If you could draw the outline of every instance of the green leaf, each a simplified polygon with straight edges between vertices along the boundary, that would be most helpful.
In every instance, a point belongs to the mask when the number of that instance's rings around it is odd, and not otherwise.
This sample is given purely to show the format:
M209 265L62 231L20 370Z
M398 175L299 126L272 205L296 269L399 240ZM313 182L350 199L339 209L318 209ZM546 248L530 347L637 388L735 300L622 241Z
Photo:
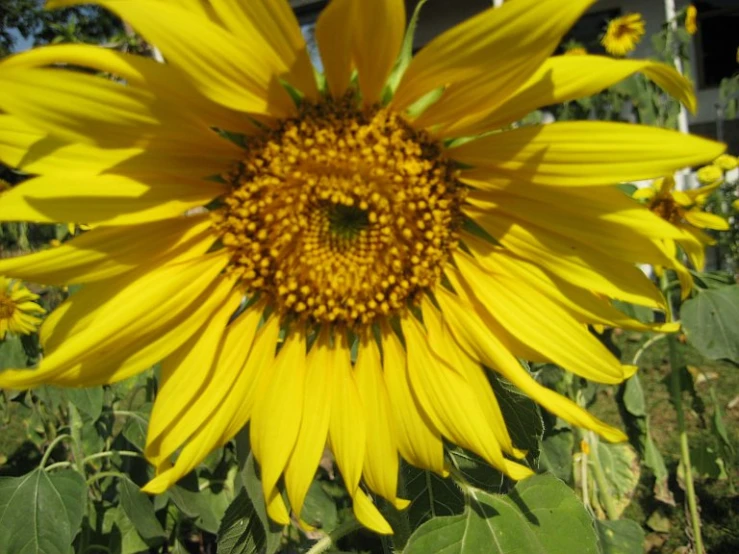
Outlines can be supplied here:
M215 494L208 488L202 490L195 472L189 474L167 492L169 496L182 513L193 519L198 527L210 533L217 534L220 522L226 510L227 506L222 495Z
M78 410L90 416L93 421L97 420L102 412L103 406L104 392L101 385L96 387L74 388L69 388L65 391L68 399L73 403Z
M11 368L16 369L22 369L27 367L28 359L19 336L7 333L3 340L0 341L0 370Z
M443 478L436 474L418 469L404 464L405 492L407 498L412 499L412 503L408 509L408 516L411 527L416 528L427 520L441 516L449 516L458 514L464 509L464 498L462 492L451 478Z
M126 419L122 432L123 436L132 444L142 451L144 450L148 426L152 404L146 403L136 410L132 410L125 415Z
M64 470L48 473L40 468L20 477L0 477L0 554L68 554L71 544L81 525L85 507L87 488L84 478L74 470Z
M598 441L598 455L606 477L611 487L610 495L614 501L614 505L620 516L631 501L639 481L640 473L640 468L638 456L635 450L627 443L609 444Z
M137 531L134 525L123 510L119 507L113 507L105 512L105 517L104 526L111 526L109 549L112 554L146 554L151 552L150 548Z
M539 462L540 467L552 473L557 477L570 484L573 482L573 460L574 438L573 433L568 430L562 430L553 433L545 437L541 442Z
M166 538L166 534L159 521L156 516L153 505L148 496L140 490L138 486L127 477L120 477L118 488L120 495L120 504L122 509L133 524L137 531L146 542L151 545L158 545Z
M252 453L249 453L241 473L241 477L247 494L262 525L266 538L266 554L274 554L280 548L282 540L282 528L275 524L267 515L261 483L257 473L257 469L256 462Z
M515 446L528 452L527 459L532 466L539 454L539 446L544 427L540 410L537 404L531 399L523 394L514 387L492 372L488 371L489 380L500 405L509 432Z
M626 381L623 386L622 402L625 409L632 415L638 417L645 417L647 413L643 389L639 378L637 374L634 374L631 378Z
M304 521L314 527L322 529L325 532L329 532L335 529L338 523L338 516L336 504L334 500L324 489L319 481L314 481L311 485L305 500L301 517Z
M627 519L612 521L596 521L596 526L600 542L602 554L642 554L644 550L645 533L641 526L635 521Z
M243 488L228 508L221 522L218 532L218 554L256 554L266 547L266 538L263 526L260 522L253 505L246 492Z
M697 295L684 303L681 309L681 316L684 330L689 342L704 356L711 359L727 359L739 364L739 286L728 286L723 288L699 290Z
M514 553L559 554L599 554L598 541L591 517L573 491L564 483L552 476L542 475L528 478L521 482L507 495L497 495L474 489L468 490L468 500L464 514L435 518L423 524L411 537L403 554L503 554Z
M693 469L694 477L712 479L726 479L727 475L724 462L716 451L712 447L705 445L699 445L695 446L691 445L690 450L691 465ZM678 469L678 476L682 479L684 471L682 460Z

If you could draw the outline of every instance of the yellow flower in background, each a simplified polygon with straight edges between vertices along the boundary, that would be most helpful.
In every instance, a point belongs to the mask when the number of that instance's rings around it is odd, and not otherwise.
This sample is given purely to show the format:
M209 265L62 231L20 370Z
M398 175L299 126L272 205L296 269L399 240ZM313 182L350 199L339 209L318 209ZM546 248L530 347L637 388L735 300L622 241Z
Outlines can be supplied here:
M739 199L735 199L731 204L734 211L739 211Z
M614 19L609 22L601 43L609 54L616 56L624 56L634 50L645 33L645 22L640 13L632 13Z
M725 172L730 171L737 168L739 164L739 160L734 156L727 154L722 154L713 161L713 165L719 168Z
M0 387L30 387L45 383L81 387L119 381L161 363L161 384L150 422L145 453L157 470L146 491L163 492L248 423L270 517L283 525L291 520L278 485L282 481L296 518L328 441L360 522L380 533L392 532L365 491L370 490L402 508L408 503L396 495L399 459L445 476L444 440L471 450L514 480L531 474L507 429L485 368L495 371L558 417L617 441L626 435L537 382L516 358L546 360L600 383L619 383L637 368L621 365L587 329L588 324L651 330L612 307L612 298L664 310L664 298L634 264L677 265L655 241L681 238L683 233L621 193L613 184L658 176L717 158L724 145L696 137L639 125L583 121L508 129L511 124L536 108L593 94L640 70L694 111L695 99L688 81L662 63L591 56L549 56L592 1L520 0L484 12L435 38L397 75L393 73L407 27L403 0L333 0L317 19L316 35L325 71L326 91L318 88L296 18L285 0L185 2L100 0L161 51L168 64L89 45L56 45L12 56L0 62L0 160L38 176L1 195L0 219L42 222L85 221L93 228L53 249L0 262L0 271L27 280L83 287L47 318L40 335L46 354L37 369L0 372ZM491 242L468 230L475 225L496 240ZM60 69L63 64L91 69L90 73Z
M723 169L717 165L709 164L699 169L696 173L696 177L701 184L706 185L710 185L723 179Z
M697 10L695 6L691 4L687 7L686 11L685 22L685 29L690 35L694 35L697 31Z
M40 315L44 314L45 310L35 302L40 297L33 293L20 282L0 276L0 340L4 339L8 332L27 335L35 332L41 321Z
M705 264L705 247L715 244L715 240L701 230L706 229L722 231L729 229L728 223L725 219L717 215L705 212L702 209L708 198L722 184L720 180L713 179L709 185L686 191L675 190L675 180L671 176L655 180L651 186L635 190L633 195L635 199L645 201L648 208L654 213L680 230L683 234L682 238L662 240L669 255L676 255L676 245L680 246L695 269L702 270ZM692 288L693 280L687 268L678 265L674 267L680 281L684 296L687 296ZM707 166L701 169L711 168L716 166Z

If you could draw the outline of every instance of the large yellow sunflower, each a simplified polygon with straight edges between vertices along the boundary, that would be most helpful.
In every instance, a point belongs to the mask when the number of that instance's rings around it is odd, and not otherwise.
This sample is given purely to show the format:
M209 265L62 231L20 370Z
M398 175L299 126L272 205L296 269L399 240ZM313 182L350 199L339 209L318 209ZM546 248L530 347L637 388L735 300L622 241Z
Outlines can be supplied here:
M40 297L33 293L19 281L10 280L0 275L0 340L4 339L7 332L18 334L30 334L36 331L38 326L42 321L40 317L46 311L35 301Z
M609 54L616 56L624 56L634 50L645 33L645 22L640 13L631 13L614 19L609 22L601 42Z
M52 250L0 262L0 271L30 280L84 286L49 317L40 331L46 355L37 370L0 373L0 387L26 387L47 383L81 387L125 379L161 361L161 384L148 433L146 454L157 470L146 491L163 491L248 423L270 516L280 524L290 521L278 484L283 480L292 511L298 516L326 442L330 445L360 521L377 532L391 532L366 491L404 506L396 491L399 455L415 466L446 475L444 440L464 446L515 480L530 474L508 432L485 371L494 370L557 416L616 441L625 436L538 382L516 360L550 361L599 383L618 383L631 374L587 330L588 323L647 329L610 305L611 298L663 309L664 300L635 263L676 264L653 240L681 236L676 229L610 185L655 176L716 158L724 149L720 144L666 130L626 124L575 122L516 128L510 125L532 109L595 93L640 70L694 109L689 83L670 68L648 61L621 61L594 56L548 57L591 0L518 0L484 12L433 40L409 64L397 63L406 24L403 0L332 0L318 19L316 32L327 88L319 89L296 19L285 0L101 1L160 49L167 64L86 45L52 46L8 58L0 68L0 159L37 176L6 193L0 202L0 219L90 223L93 229ZM89 68L104 75L61 69L59 64Z

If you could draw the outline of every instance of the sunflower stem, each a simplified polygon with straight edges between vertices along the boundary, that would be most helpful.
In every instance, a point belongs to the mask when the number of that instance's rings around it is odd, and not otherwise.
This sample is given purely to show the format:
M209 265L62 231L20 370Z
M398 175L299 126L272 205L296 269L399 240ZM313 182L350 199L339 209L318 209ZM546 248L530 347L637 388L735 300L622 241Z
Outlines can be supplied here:
M684 469L685 487L691 523L692 532L697 554L704 554L700 519L698 510L692 471L692 465L690 455L689 443L682 400L681 374L678 362L677 341L675 336L668 336L670 371L671 394L676 411L680 443L681 461Z
M40 462L39 468L44 468L48 460L57 444L63 440L66 439L72 438L71 435L63 434L58 436L54 439L52 441L46 449Z
M676 335L672 334L668 336L668 357L670 368L670 386L672 399L676 412L680 444L681 462L684 469L685 489L690 517L690 525L697 554L705 554L702 538L701 527L693 478L688 436L685 421L685 415L682 400L681 365L678 352ZM667 316L670 322L675 320L675 311L672 301L672 296L668 291L668 280L664 272L661 281L663 292L667 300L668 310Z
M342 524L315 543L306 554L320 554L330 549L337 541L361 527L359 523L356 519L353 518L343 523Z

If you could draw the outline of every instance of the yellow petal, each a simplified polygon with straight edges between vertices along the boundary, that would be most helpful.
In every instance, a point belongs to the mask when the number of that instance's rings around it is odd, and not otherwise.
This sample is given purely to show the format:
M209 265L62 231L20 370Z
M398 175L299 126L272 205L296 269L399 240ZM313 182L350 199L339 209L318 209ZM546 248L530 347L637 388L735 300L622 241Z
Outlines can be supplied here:
M666 129L621 123L582 121L578 122L560 122L539 126L530 126L486 136L449 150L449 155L459 162L495 171L499 175L490 182L504 185L512 180L552 186L596 186L657 177L672 173L678 169L713 159L725 150L724 144Z
M444 135L472 135L503 127L518 120L535 109L594 95L621 81L634 73L641 72L667 92L685 104L694 114L697 106L691 82L669 66L652 60L615 59L603 56L581 56L557 56L547 59L527 81L500 106L483 114L482 108L475 114L452 124L446 131Z
M401 0L374 0L370 2L357 2L354 11L354 18L349 25L352 27L350 31L353 37L353 56L358 72L359 82L365 105L372 105L379 101L389 75L395 63L403 41L406 22L405 3Z
M490 331L485 321L468 305L462 303L459 298L442 288L437 288L436 297L442 309L444 320L460 346L481 363L498 372L515 386L553 414L574 425L595 431L607 440L614 442L627 440L626 435L621 431L600 421L575 403L538 383L500 343L494 333Z
M295 107L286 91L280 84L274 69L281 61L270 48L266 48L261 36L253 35L247 43L242 37L238 38L206 18L163 0L150 0L145 3L110 0L97 0L99 4L115 13L128 23L149 42L159 48L167 61L185 73L199 91L215 102L242 112L278 117L295 115ZM192 40L193 29L197 29L197 41Z
M252 416L255 405L271 378L280 329L279 317L272 314L257 332L246 363L234 394L240 398L237 407L230 415L231 420L224 434L228 438L233 437L249 420Z
M256 52L263 52L266 48L271 50L270 60L274 60L272 70L303 93L310 101L317 102L319 98L313 69L297 19L289 3L285 0L212 0L210 4L232 34Z
M518 457L523 457L523 452L514 447L498 402L490 384L481 366L469 357L456 343L442 322L442 315L425 296L422 301L422 311L425 325L428 331L429 343L432 350L449 366L457 370L470 385L470 390L475 394L478 403L484 412L487 424L495 435L496 439L505 453Z
M390 401L383 377L380 353L374 338L366 334L360 340L355 369L356 381L366 416L367 434L367 445L363 468L363 475L368 487L399 507L403 507L408 501L397 501L397 489L399 466L397 444L392 417Z
M517 255L529 260L578 286L602 293L610 297L642 305L664 309L664 299L648 278L633 264L638 261L670 265L670 258L653 242L643 239L637 244L631 243L622 245L623 251L604 252L591 244L595 239L584 234L576 238L560 235L553 231L522 223L501 214L494 217L481 212L465 211L500 243ZM632 249L639 249L637 253L631 252Z
M331 395L331 413L329 425L329 438L332 450L349 493L353 498L359 487L366 446L366 418L351 364L350 349L344 336L338 336L334 339L339 344L331 351L333 380Z
M152 263L161 258L175 255L184 248L192 248L192 242L199 239L206 240L210 235L210 243L204 246L203 253L217 238L208 232L211 224L209 215L153 222L135 226L99 228L76 237L57 247L31 254L0 260L0 274L35 282L62 285L93 282L118 276L139 266L143 263Z
M511 333L554 363L585 378L602 383L614 384L622 382L633 371L624 368L597 339L590 334L585 327L560 306L534 286L529 286L526 282L501 274L492 274L481 269L477 262L466 254L458 253L453 257L468 288L466 292L478 300L489 314Z
M517 0L489 10L455 27L431 41L412 61L398 90L394 105L401 109L407 107L409 102L439 87L448 87L441 99L417 119L415 125L424 128L439 125L443 127L442 136L458 135L452 128L476 118L474 114L485 115L499 106L524 84L561 42L564 35L592 2L592 0L572 0L565 3L554 0Z
M209 318L233 287L233 281L229 279L216 280L229 259L224 253L216 253L147 272L140 278L127 282L127 275L118 281L106 282L105 286L91 287L92 294L81 297L83 306L98 309L87 317L85 326L69 336L43 359L36 370L10 370L0 373L0 387L30 387L45 383L73 386L89 386L112 382L129 377L150 367L170 354L191 337ZM69 307L65 312L66 317L73 312Z
M158 395L152 411L147 434L146 455L156 466L170 457L210 416L229 394L249 351L261 314L260 310L253 310L241 316L227 328L227 324L243 299L243 291L236 289L228 297L208 324L186 343L161 363L161 375Z
M293 512L300 518L305 498L313 480L327 441L332 400L333 362L336 356L335 348L330 346L328 329L324 327L313 345L307 359L306 380L303 415L297 441L285 471L285 485Z
M236 377L231 388L227 392L225 396L213 399L215 410L206 418L200 418L201 422L179 454L174 466L168 468L165 460L157 469L157 476L142 489L149 493L156 494L163 492L182 477L194 469L213 449L222 446L235 435L227 432L234 420L234 415L238 410L243 398L240 393L253 382L254 376L245 371L245 358L251 345L251 336L252 318L254 314L261 315L262 309L258 304L246 319L239 318L229 327L215 364L225 364L227 371L231 371L231 363L235 369Z
M150 90L154 96L183 107L179 114L180 118L192 118L201 122L205 127L214 126L234 131L252 134L256 131L255 126L243 113L229 109L210 100L198 92L187 79L184 74L171 65L158 63L151 59L90 45L74 44L62 44L32 49L3 59L0 66L3 70L13 68L38 68L47 66L64 64L74 67L82 67L109 74L125 81L128 86L144 90Z
M212 181L169 177L165 175L154 175L147 177L129 177L111 174L99 175L70 175L65 176L47 175L28 180L0 195L0 219L8 221L29 221L41 223L82 222L93 224L122 225L134 224L180 216L190 209L204 205L227 191L225 185Z
M252 449L256 458L260 462L262 486L270 517L279 524L289 525L289 519L286 510L283 514L281 503L277 499L277 483L286 465L297 439L303 412L303 400L305 395L306 347L304 329L294 329L288 335L282 348L275 359L269 380L255 406L250 431ZM280 409L274 410L277 405Z
M354 11L357 3L353 0L333 0L319 15L315 29L315 34L329 90L333 98L341 98L349 86L352 72L352 26L348 23L354 21Z
M379 534L384 535L392 534L392 529L368 496L359 488L353 498L353 511L358 520L367 528Z
M655 197L656 193L655 189L649 186L637 189L631 196L636 200L650 200Z
M678 330L675 324L663 323L653 323L647 324L631 318L611 305L609 299L593 293L589 290L575 286L566 280L549 274L533 263L522 260L510 252L469 235L464 235L465 243L483 268L493 273L502 273L536 287L565 308L582 323L604 325L644 331L655 331L669 332Z
M412 315L401 319L408 352L408 371L413 391L430 420L451 441L480 455L490 464L514 479L521 478L533 473L522 465L512 472L510 465L505 463L500 446L490 428L486 424L486 417L469 385L459 373L445 363L430 350L426 333L419 322Z
M204 124L185 114L186 106L179 105L175 99L161 100L149 90L127 86L101 77L55 69L9 68L0 72L0 108L33 126L71 142L84 142L106 147L144 147L158 139L164 138L186 145L200 144L203 150L221 147L222 140Z
M383 372L394 419L399 451L403 458L413 465L443 475L447 474L444 461L443 443L438 431L433 428L412 394L407 374L406 354L399 339L389 327L382 327Z
M25 123L19 118L6 114L0 114L0 161L11 167L18 168L28 173L45 175L52 173L96 174L105 171L121 174L150 174L154 172L190 178L195 177L206 177L226 172L233 164L233 160L238 158L238 150L226 141L218 141L224 146L220 151L212 150L204 152L195 144L187 147L168 139L159 139L143 148L104 148L84 143L70 143Z
M721 231L729 230L729 223L722 216L701 211L698 209L684 211L684 216L685 218L693 227L711 229Z

